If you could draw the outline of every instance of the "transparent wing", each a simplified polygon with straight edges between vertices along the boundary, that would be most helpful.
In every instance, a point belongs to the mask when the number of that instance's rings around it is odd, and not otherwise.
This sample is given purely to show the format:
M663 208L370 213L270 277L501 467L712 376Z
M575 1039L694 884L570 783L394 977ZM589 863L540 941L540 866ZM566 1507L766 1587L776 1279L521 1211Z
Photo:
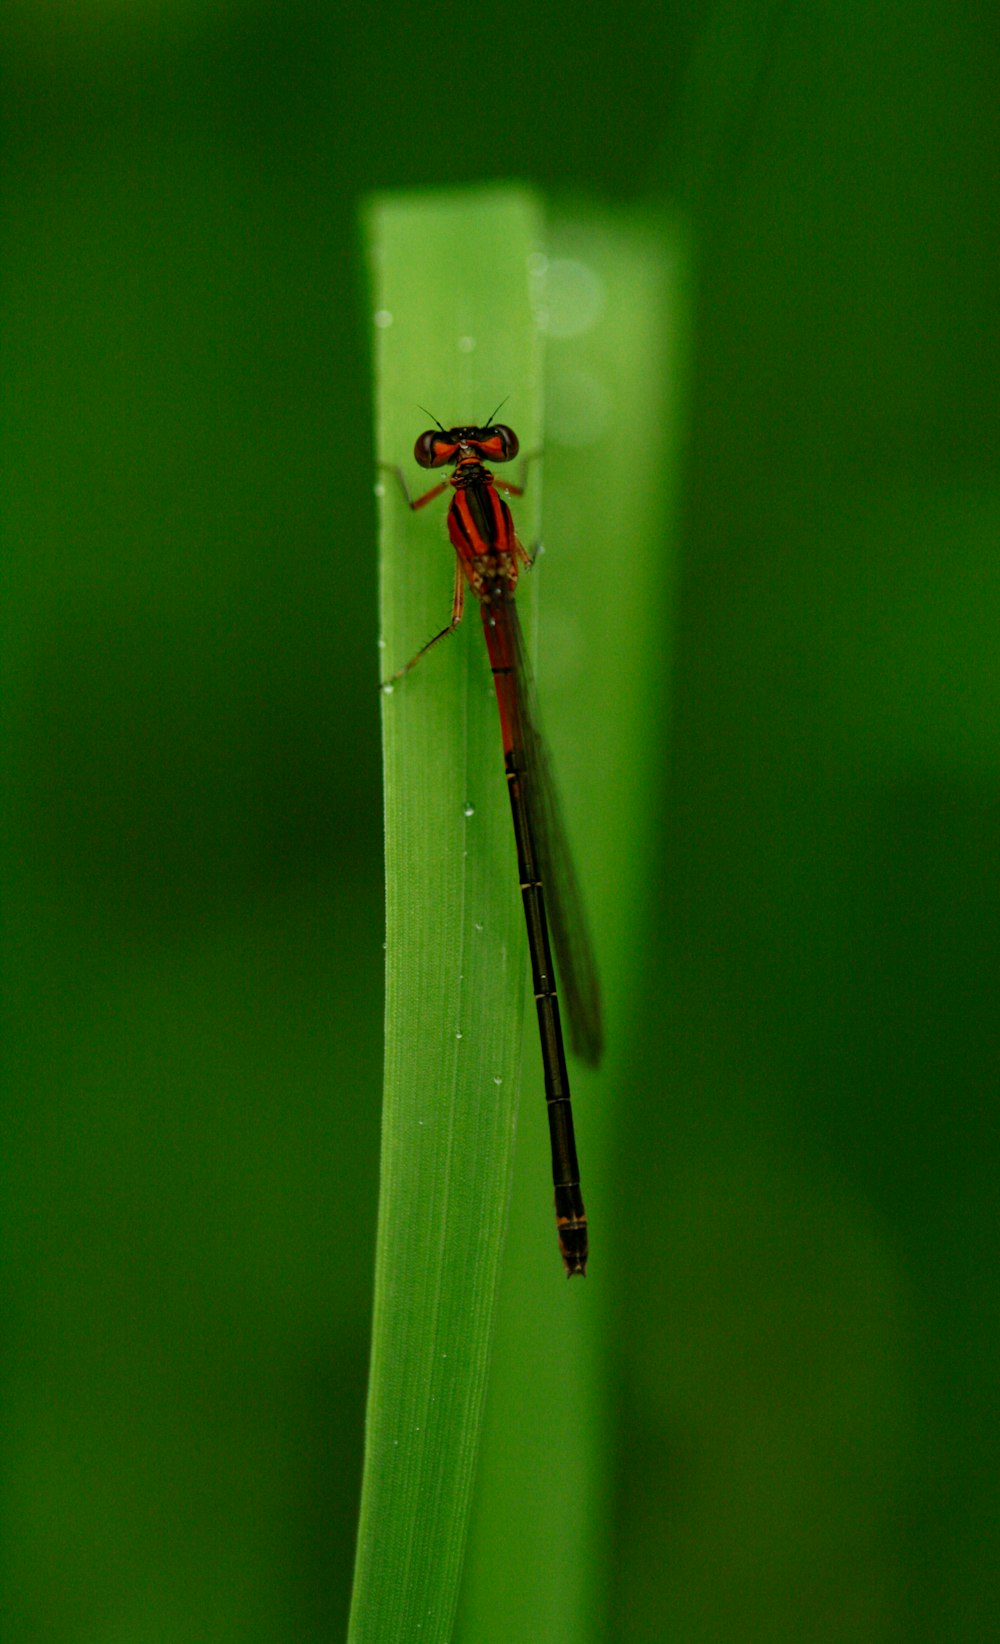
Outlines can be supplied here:
M603 1029L599 979L582 896L573 865L551 764L539 725L535 684L516 607L512 598L505 603L513 645L518 710L528 779L526 802L541 873L554 955L573 1053L586 1064L596 1067L603 1051Z

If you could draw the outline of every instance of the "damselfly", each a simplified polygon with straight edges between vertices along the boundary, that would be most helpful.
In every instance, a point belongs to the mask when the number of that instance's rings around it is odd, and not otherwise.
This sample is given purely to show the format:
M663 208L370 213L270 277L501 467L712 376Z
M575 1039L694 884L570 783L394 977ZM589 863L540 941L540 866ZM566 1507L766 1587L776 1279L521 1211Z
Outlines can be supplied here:
M534 686L515 602L519 571L534 564L515 531L510 509L497 491L519 497L525 487L495 479L486 462L508 462L518 455L519 441L510 427L492 422L485 426L442 427L422 433L415 443L414 458L424 469L454 465L454 472L421 496L411 498L401 469L394 468L409 508L419 510L451 486L453 493L446 524L458 558L451 620L383 685L390 690L431 648L454 631L462 618L466 583L479 603L497 698L539 1027L549 1123L558 1239L567 1276L585 1273L588 1253L587 1222L580 1186L568 1076L549 937L550 922L574 1053L590 1066L598 1063L602 1048L601 1010L595 963L545 747L539 731Z

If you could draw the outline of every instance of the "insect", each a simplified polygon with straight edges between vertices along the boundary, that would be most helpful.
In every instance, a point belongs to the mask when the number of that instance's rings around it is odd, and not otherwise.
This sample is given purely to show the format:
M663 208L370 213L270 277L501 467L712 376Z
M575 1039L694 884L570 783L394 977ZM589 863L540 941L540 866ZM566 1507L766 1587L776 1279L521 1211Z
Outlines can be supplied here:
M519 573L534 563L517 536L509 507L499 492L520 497L525 487L496 479L487 464L509 462L519 454L519 439L509 426L491 421L483 426L436 427L419 435L414 448L415 461L426 470L453 465L453 473L418 497L411 497L401 468L393 468L409 507L416 512L449 488L453 490L446 523L457 560L451 620L382 685L387 692L461 623L467 587L478 601L496 691L540 1037L550 1135L557 1232L566 1275L585 1274L588 1254L587 1220L580 1185L569 1081L549 934L550 924L574 1053L587 1065L597 1065L603 1048L599 984L581 897L567 844L549 761L538 725L534 685L515 601Z

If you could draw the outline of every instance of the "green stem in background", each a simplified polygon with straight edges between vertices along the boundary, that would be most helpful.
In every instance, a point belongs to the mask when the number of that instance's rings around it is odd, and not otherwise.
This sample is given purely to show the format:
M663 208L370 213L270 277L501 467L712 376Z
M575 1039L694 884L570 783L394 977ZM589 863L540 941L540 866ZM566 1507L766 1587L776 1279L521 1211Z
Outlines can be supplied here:
M635 1103L671 1100L648 1063L636 999L648 986L650 892L663 868L659 826L666 769L675 563L674 524L687 380L690 274L687 235L664 214L606 209L577 201L548 222L544 556L539 562L539 695L592 926L604 993L608 1052L596 1073L572 1065L574 1104L591 1238L586 1294L566 1299L552 1283L546 1200L542 1191L546 1125L537 1055L528 1035L520 1134L489 1397L457 1635L465 1644L563 1644L616 1638L620 1628L604 1609L615 1587L613 1502L621 1463L616 1454L621 1410L619 1359L632 1331L621 1305L624 1263L654 1264L660 1260L658 1195L663 1166L654 1158L622 1161L616 1126Z

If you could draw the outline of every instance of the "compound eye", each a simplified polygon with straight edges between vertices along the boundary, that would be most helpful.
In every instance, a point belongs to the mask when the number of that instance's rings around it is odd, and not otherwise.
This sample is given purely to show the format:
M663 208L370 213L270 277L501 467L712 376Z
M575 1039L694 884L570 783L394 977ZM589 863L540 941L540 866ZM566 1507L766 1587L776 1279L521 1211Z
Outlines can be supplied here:
M502 451L502 456L498 456L495 460L507 461L513 459L519 452L519 440L514 431L508 425L493 425L489 431L491 439L499 440Z
M430 430L419 435L414 447L414 458L419 465L426 468L444 465L450 461L456 446L442 435L440 431Z

